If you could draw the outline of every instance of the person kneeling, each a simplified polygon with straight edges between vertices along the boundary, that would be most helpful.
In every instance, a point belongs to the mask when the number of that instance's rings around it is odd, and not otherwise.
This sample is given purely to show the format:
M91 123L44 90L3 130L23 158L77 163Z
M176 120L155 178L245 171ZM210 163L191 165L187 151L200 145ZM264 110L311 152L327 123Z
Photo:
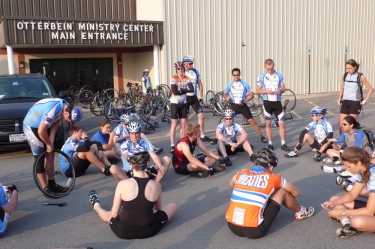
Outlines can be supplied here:
M172 163L176 173L185 175L190 174L190 176L195 177L203 178L214 174L214 172L219 172L224 171L225 167L224 161L225 160L206 148L199 138L200 136L200 125L195 123L190 123L187 125L186 132L187 136L183 137L176 145L173 152ZM198 158L194 157L193 155L196 145L202 150L205 155ZM213 166L218 159L220 164L221 165Z
M230 230L238 236L253 239L262 238L266 233L279 212L281 205L283 205L295 212L295 220L302 220L312 216L314 212L314 207L304 207L299 204L296 199L300 192L298 188L291 183L286 181L282 176L272 173L273 169L278 165L278 158L274 152L268 148L263 148L256 154L257 158L252 169L241 169L231 180L230 185L234 188L229 206L226 212L226 219Z
M105 210L99 202L97 192L93 189L89 194L89 199L94 209L103 221L109 223L112 230L119 238L126 239L139 239L152 237L158 233L163 227L175 214L178 208L175 203L170 203L163 207L161 205L161 198L162 191L160 183L149 179L145 170L147 167L147 161L149 161L149 156L148 152L142 152L131 155L128 159L132 169L133 178L121 181L117 185L112 206L111 211ZM158 170L158 175L160 178L163 170ZM153 209L157 210L155 213Z
M231 166L232 163L228 155L234 155L238 153L236 152L241 152L246 151L249 155L250 161L254 162L256 158L255 154L253 152L252 147L247 140L248 133L242 128L242 126L234 122L235 112L230 109L225 109L222 114L222 118L225 120L217 126L216 132L216 136L218 139L217 146L218 154L224 156L224 161L226 166ZM238 136L237 138L237 134L241 134Z
M87 135L84 131L82 127L77 125L70 126L69 133L70 137L66 141L62 149L63 153L64 152L72 159L76 177L82 176L87 170L91 163L97 167L107 176L112 175L118 180L123 180L128 178L123 170L115 165L111 165L107 158L103 152L102 146L100 142L93 141L89 141ZM61 157L62 161L61 166L64 173L69 177L72 172L72 168L70 168L70 164L65 159L65 157Z
M16 186L14 185L6 186L2 186L0 183L0 238L6 235L7 229L8 220L10 215L10 213L14 211L18 202L18 190Z
M310 123L301 133L299 137L299 141L295 148L287 154L283 155L288 158L293 157L298 157L298 153L301 149L303 145L307 142L310 147L317 150L317 152L312 160L319 162L321 161L321 154L332 147L329 139L333 139L333 129L331 123L325 119L325 115L327 111L327 107L319 106L314 108L309 112L311 113L313 122ZM313 129L316 138L307 133Z

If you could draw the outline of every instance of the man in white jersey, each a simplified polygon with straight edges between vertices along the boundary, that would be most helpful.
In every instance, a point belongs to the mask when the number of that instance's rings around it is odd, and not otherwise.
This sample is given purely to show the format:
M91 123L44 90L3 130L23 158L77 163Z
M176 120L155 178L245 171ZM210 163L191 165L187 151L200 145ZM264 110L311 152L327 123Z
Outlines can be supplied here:
M185 76L189 77L192 83L194 88L194 92L186 94L187 113L189 113L189 110L190 106L193 108L196 113L198 117L198 124L200 125L201 133L200 139L204 142L209 142L213 139L211 139L204 134L204 118L205 116L201 104L203 101L202 97L203 95L203 86L200 75L199 71L193 67L194 62L194 58L190 55L185 55L183 58L184 65L185 69ZM197 94L198 92L198 87L199 89L199 93L200 99L198 100Z
M274 63L272 59L267 59L264 64L266 71L259 75L257 82L257 92L263 95L263 104L264 114L266 121L266 132L268 139L269 143L268 148L275 150L272 141L272 131L271 127L272 117L273 113L278 121L279 127L279 132L282 144L281 149L286 151L290 151L289 147L285 144L285 122L284 111L281 102L281 95L285 90L284 78L282 74L274 70Z

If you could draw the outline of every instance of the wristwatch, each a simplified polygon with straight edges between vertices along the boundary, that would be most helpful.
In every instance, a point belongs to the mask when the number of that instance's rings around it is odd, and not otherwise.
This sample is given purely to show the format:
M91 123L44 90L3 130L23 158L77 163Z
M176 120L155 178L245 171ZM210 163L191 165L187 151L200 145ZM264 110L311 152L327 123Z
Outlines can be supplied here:
M346 209L342 210L342 216L346 216L346 210L344 210Z

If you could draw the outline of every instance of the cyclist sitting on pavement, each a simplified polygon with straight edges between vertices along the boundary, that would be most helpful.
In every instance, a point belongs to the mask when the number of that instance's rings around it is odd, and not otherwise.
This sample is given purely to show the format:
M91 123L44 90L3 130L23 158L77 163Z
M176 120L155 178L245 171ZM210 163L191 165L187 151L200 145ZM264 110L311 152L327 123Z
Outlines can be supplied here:
M7 231L7 226L10 214L14 211L18 202L18 190L16 186L15 185L3 186L0 183L0 238L5 236L5 235Z
M228 155L235 155L239 152L247 151L250 157L250 161L255 162L256 157L249 142L247 140L248 135L246 131L242 127L242 126L234 122L235 112L230 109L225 109L221 115L225 122L221 122L217 127L216 132L216 137L218 138L217 147L218 153L220 156L224 156L224 161L226 166L231 166L232 163ZM241 134L238 137L237 134Z
M319 162L321 161L321 153L323 153L328 149L333 148L327 140L333 138L333 130L332 126L330 122L326 120L325 115L327 112L327 108L322 106L317 106L310 111L313 122L310 123L300 134L298 143L293 150L283 156L290 158L293 157L298 157L298 153L301 149L303 145L307 142L310 147L317 150L317 152L312 160ZM308 132L312 130L314 131L315 138L308 133ZM322 146L327 143L328 143L328 146Z
M230 184L233 188L230 204L226 212L226 219L230 230L238 236L253 239L257 239L263 237L267 232L279 212L282 205L295 212L295 220L303 220L312 216L314 212L314 207L302 207L295 198L301 193L298 188L279 175L272 173L274 168L278 166L278 159L275 153L270 148L263 148L256 154L257 158L252 169L242 169L231 179Z
M92 136L91 140L100 142L102 144L104 151L104 153L108 159L114 159L121 160L120 155L121 154L117 154L114 143L114 139L115 133L112 131L111 133L111 122L107 119L104 118L98 122L99 130Z
M87 170L91 163L100 169L105 176L113 175L117 180L121 180L128 179L126 175L123 170L115 165L111 165L107 158L104 154L102 146L100 142L93 141L89 141L87 134L84 132L83 128L77 125L73 125L69 130L69 137L66 141L62 149L63 153L64 152L72 159L76 177L82 176ZM61 156L61 166L63 171L68 177L71 175L72 169L69 164L66 160L65 157Z
M130 122L131 121L130 116L126 114L122 114L120 117L120 121L121 123L114 128L116 129L113 130L115 134L114 137L114 141L116 145L116 149L118 154L122 154L120 152L120 146L122 142L129 138L129 135L127 131L127 126ZM156 154L158 154L162 152L163 150L162 148L158 148L154 146L153 148ZM149 142L150 142L146 135L143 133L141 133L141 139L145 140Z
M121 149L121 156L123 163L123 168L129 177L132 177L131 172L131 166L128 161L129 157L134 154L139 152L146 151L148 152L150 156L154 163L154 165L151 165L148 170L151 179L155 179L156 175L161 175L155 180L160 182L164 176L167 172L170 165L171 161L170 157L165 156L160 159L153 150L154 146L149 142L140 138L141 136L142 127L139 123L135 122L130 122L127 127L127 131L129 135L129 139L122 143L120 147ZM158 173L161 168L162 174Z
M219 172L224 171L225 167L224 161L225 160L206 148L202 142L198 139L200 136L200 125L195 123L188 123L186 131L187 136L184 137L178 141L174 149L172 159L172 163L176 173L185 175L189 174L190 176L195 177L203 178L214 174L214 172ZM194 157L193 154L196 146L202 150L205 154L198 158ZM220 164L221 165L213 166L218 159Z
M126 239L137 239L148 238L156 235L163 227L174 215L178 208L175 203L171 203L162 207L162 191L160 183L149 179L146 170L149 159L148 153L143 152L132 154L129 158L132 170L133 178L127 180L121 181L117 184L112 207L110 211L103 209L99 202L97 192L94 190L90 191L89 198L90 202L102 221L109 223L112 230L119 238ZM162 170L158 170L158 177L162 177Z

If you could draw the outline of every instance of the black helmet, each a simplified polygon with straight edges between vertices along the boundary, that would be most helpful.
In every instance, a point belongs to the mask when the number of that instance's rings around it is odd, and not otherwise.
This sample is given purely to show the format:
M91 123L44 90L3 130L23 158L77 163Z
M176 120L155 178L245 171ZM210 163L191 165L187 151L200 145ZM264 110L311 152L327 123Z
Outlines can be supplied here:
M143 152L138 152L129 156L128 161L130 163L137 166L144 167L148 164L144 163L139 164L140 161L145 162L150 161L150 159L149 152L145 151L141 151Z
M278 161L279 161L277 156L274 151L266 147L263 148L257 152L256 157L259 162L267 163L275 167L278 165Z

